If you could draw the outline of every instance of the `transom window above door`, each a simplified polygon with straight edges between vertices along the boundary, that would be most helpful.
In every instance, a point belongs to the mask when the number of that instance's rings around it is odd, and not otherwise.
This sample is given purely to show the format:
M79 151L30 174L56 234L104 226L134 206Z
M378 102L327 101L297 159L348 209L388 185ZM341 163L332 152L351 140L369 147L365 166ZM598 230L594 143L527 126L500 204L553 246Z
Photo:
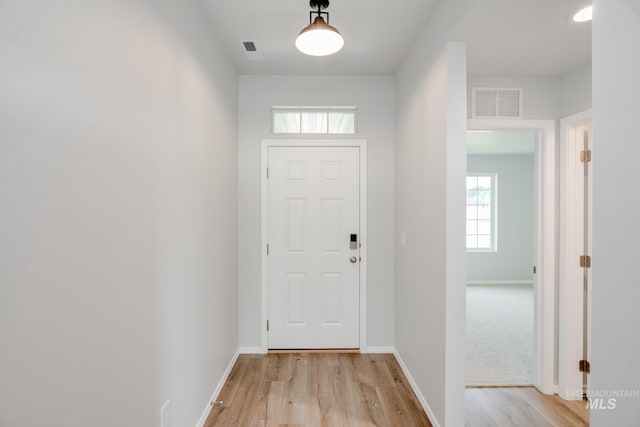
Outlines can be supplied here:
M479 174L475 173L467 175L466 184L466 247L468 252L479 251L497 251L497 215L496 211L497 203L497 174Z
M355 134L357 126L357 112L355 107L274 107L272 110L272 132L278 134Z

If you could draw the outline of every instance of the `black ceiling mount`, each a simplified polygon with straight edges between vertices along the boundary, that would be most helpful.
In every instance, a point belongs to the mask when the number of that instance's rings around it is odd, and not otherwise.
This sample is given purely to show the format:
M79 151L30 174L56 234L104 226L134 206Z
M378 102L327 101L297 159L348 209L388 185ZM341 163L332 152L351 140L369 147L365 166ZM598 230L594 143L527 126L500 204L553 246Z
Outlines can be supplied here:
M326 9L329 5L329 0L310 0L310 8L318 10L322 10Z

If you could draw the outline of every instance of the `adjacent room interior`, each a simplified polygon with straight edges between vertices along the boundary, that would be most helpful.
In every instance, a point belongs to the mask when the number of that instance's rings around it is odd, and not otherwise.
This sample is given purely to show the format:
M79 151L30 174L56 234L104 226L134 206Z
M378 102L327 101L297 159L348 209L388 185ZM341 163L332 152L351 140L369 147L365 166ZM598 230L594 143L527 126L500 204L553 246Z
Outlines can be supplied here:
M534 384L533 338L534 314L533 270L534 260L534 158L535 133L522 131L469 131L467 137L467 199L466 203L467 291L466 330L467 349L466 386L509 386Z

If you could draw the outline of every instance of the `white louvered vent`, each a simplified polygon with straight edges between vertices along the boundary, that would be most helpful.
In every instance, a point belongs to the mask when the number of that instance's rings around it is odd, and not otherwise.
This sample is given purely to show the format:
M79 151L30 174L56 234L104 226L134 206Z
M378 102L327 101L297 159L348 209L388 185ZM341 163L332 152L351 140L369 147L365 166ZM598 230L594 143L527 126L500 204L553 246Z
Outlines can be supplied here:
M481 118L522 118L522 88L498 88L474 87L472 90L472 118L476 119Z

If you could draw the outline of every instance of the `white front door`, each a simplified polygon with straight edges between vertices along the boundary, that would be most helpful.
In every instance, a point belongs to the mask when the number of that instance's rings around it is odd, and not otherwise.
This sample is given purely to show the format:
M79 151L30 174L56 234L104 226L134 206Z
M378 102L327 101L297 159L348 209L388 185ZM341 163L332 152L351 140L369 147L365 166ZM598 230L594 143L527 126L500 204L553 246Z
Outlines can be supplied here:
M360 171L358 147L268 147L268 318L269 322L268 343L269 349L359 348L359 211Z

